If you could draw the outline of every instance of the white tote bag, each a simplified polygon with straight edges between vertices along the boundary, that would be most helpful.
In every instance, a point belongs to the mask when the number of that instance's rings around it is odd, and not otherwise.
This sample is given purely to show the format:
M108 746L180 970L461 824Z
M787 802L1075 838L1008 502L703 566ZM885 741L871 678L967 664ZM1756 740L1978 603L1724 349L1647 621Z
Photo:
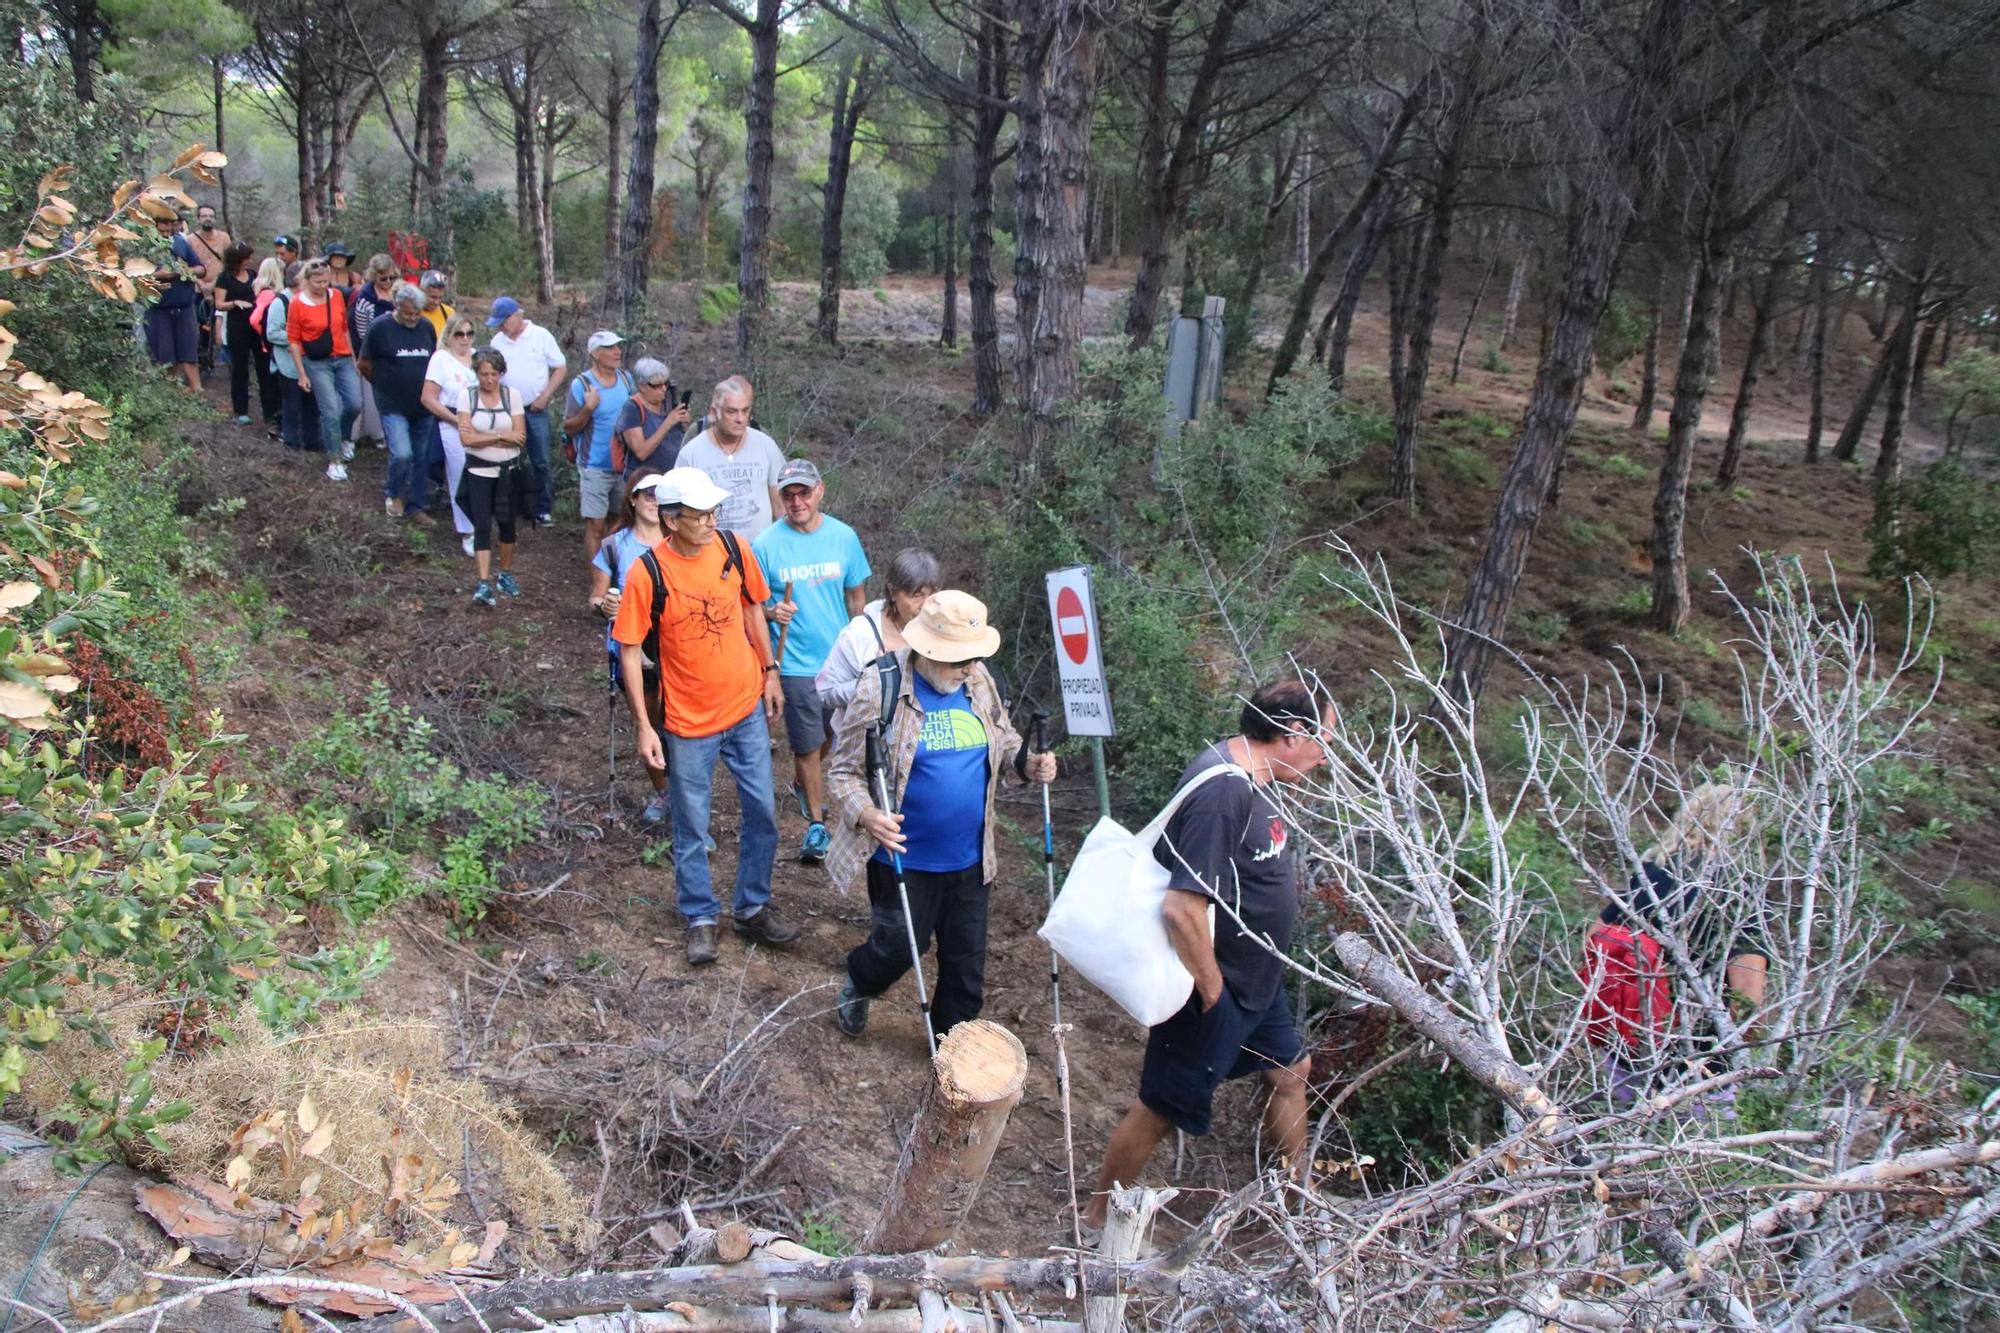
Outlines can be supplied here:
M1038 934L1062 959L1146 1027L1164 1022L1184 1006L1193 988L1193 978L1180 961L1163 922L1163 905L1171 875L1151 854L1169 821L1189 795L1213 778L1227 773L1248 781L1248 772L1231 762L1207 769L1185 785L1145 827L1133 834L1110 818L1101 819L1088 835L1063 882L1062 890Z

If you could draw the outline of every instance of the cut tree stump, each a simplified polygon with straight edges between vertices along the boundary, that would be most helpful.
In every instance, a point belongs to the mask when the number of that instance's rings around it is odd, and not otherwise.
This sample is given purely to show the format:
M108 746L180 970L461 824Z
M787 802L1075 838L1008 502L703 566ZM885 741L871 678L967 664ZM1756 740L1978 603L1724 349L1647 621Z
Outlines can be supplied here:
M1157 1213L1180 1192L1175 1189L1119 1188L1111 1192L1106 1222L1099 1247L1099 1257L1106 1262L1126 1263L1138 1258ZM1123 1289L1115 1289L1111 1294L1090 1296L1085 1305L1085 1328L1088 1333L1118 1333L1122 1329L1127 1296Z
M1007 1029L986 1020L972 1020L955 1025L940 1041L932 1062L932 1075L879 1216L860 1244L867 1253L898 1253L932 1249L953 1238L969 1211L1004 1132L1011 1110L1021 1098L1027 1072L1027 1057L1020 1041Z

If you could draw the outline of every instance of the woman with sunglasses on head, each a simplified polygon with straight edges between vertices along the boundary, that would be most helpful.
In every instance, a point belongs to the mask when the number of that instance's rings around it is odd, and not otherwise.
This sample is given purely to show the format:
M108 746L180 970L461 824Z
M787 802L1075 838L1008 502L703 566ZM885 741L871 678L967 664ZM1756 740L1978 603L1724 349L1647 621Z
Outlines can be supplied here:
M624 469L629 472L643 464L650 470L667 471L676 465L686 428L691 419L688 406L678 401L665 364L651 357L639 360L632 370L636 391L618 416L614 431Z
M458 407L478 384L472 362L474 323L468 316L456 315L444 323L444 335L426 370L422 401L424 407L438 422L437 438L444 461L446 494L450 496L455 530L462 535L462 549L469 558L475 556L474 526L458 500L461 478L465 465L465 450L458 431ZM419 459L413 465L428 469L430 459Z
M907 647L902 628L919 613L926 599L937 591L942 569L936 556L924 549L912 547L897 552L888 563L885 573L885 597L871 602L842 630L815 680L825 718L836 719L854 693L859 676L866 667L888 653L905 654Z
M612 531L602 540L592 562L592 580L589 605L606 617L606 649L609 656L610 686L614 694L622 692L619 673L619 648L611 633L611 622L616 619L627 572L643 553L666 539L654 485L665 470L642 462L626 477L624 504ZM665 768L655 769L648 765L646 771L655 793L642 812L643 823L658 826L666 821L671 805ZM651 721L656 731L664 728L662 701L658 680L658 665L647 656L643 676Z
M517 517L524 508L519 464L527 432L525 406L518 391L501 382L507 367L502 353L485 348L472 356L477 386L462 399L457 415L457 432L466 456L462 480L455 499L473 521L473 543L479 580L472 598L478 606L495 606L495 591L510 598L521 595L511 573L516 541ZM499 541L499 572L492 578L492 538L497 526Z

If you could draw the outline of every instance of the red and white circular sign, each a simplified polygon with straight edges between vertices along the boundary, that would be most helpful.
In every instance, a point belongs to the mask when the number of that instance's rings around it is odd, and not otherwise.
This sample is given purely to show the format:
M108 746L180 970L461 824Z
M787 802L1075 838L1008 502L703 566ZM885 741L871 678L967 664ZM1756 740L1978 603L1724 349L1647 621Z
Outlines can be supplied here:
M1090 650L1089 623L1080 597L1073 587L1063 586L1058 591L1055 607L1058 633L1063 648L1070 661L1079 666L1086 663Z

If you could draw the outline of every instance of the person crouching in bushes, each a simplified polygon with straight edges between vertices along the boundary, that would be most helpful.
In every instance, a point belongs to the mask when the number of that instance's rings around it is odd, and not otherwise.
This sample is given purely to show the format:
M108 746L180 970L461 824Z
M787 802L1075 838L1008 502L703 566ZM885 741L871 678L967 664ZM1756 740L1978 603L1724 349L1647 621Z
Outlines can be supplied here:
M533 510L524 501L520 462L526 433L526 413L518 391L501 383L506 364L501 354L489 349L475 353L472 360L477 382L457 408L457 431L466 456L457 503L474 524L472 536L479 581L472 597L476 604L495 606L495 592L517 598L521 592L511 573L517 533L517 515ZM491 574L493 529L498 526L499 573Z
M938 1037L981 1012L990 888L997 869L993 804L1002 773L1010 768L1024 781L1050 783L1058 768L1053 753L1031 754L1007 714L994 678L984 663L1001 645L983 602L960 590L934 593L902 631L910 652L883 749L889 766L886 781L894 811L879 809L866 758L866 736L881 724L880 664L867 667L836 728L828 778L832 841L827 863L836 884L845 888L864 882L870 903L871 935L847 957L847 975L835 1013L835 1024L844 1035L859 1036L867 1024L869 1004L912 968L912 931L919 954L937 938L938 973L931 1017ZM909 894L910 922L905 923L892 853L898 855Z
M601 541L592 561L593 571L589 605L607 618L605 645L609 656L610 686L614 694L621 693L619 647L610 630L616 618L628 569L647 551L667 538L660 517L656 485L667 469L641 464L626 479L624 503L611 532ZM663 824L672 812L666 768L645 767L654 793L642 813L642 821L651 827ZM656 731L665 730L658 664L648 656L644 658L643 675L650 719Z

